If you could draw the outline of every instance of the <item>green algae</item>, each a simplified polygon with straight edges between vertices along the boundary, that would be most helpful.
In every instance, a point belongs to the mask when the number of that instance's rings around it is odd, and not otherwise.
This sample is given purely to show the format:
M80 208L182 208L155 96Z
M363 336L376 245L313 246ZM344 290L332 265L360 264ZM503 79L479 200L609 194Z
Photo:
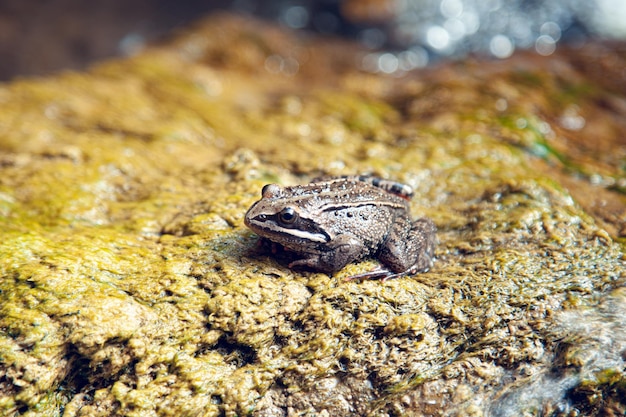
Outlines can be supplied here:
M563 178L573 172L616 172L613 156L593 162L561 144L559 129L546 130L543 122L557 118L551 96L579 80L557 82L541 67L497 80L468 72L473 67L421 74L427 79L373 77L347 67L337 69L332 44L307 44L250 21L223 17L208 22L169 45L130 59L102 64L87 73L16 82L1 88L0 131L0 410L6 415L205 415L283 415L287 412L336 415L483 414L535 394L527 410L567 405L586 412L623 408L623 369L619 369L619 344L625 340L620 305L625 281L623 247L613 242L620 236L599 226L599 217ZM345 282L344 278L375 267L373 260L349 266L334 276L288 269L281 259L255 248L256 237L243 226L243 216L266 182L296 183L321 174L345 174L367 172L403 181L416 188L412 214L430 216L438 226L440 243L434 269L421 275L386 281ZM297 76L282 76L261 71L266 54L287 54L294 45L319 59ZM548 373L556 380L573 376L580 380L557 398L537 393L533 380ZM563 92L570 100L598 99L600 87L579 93ZM505 114L492 105L503 94L511 107ZM216 44L215 38L230 39L239 54ZM576 323L607 323L583 329ZM341 45L341 54L360 52Z

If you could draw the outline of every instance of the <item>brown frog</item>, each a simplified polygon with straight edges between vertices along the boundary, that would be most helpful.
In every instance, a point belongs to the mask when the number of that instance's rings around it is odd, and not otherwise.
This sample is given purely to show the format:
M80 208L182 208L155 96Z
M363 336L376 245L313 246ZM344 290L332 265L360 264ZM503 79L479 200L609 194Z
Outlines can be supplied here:
M316 180L308 184L286 187L275 184L265 185L262 190L262 198L251 206L245 216L245 224L261 237L278 244L301 257L290 263L288 267L304 267L329 273L336 272L349 263L368 257L377 257L385 267L352 277L354 279L377 278L387 279L429 270L433 263L434 249L437 241L435 224L429 219L423 218L413 221L410 215L409 201L413 192L410 186L370 176L351 176Z

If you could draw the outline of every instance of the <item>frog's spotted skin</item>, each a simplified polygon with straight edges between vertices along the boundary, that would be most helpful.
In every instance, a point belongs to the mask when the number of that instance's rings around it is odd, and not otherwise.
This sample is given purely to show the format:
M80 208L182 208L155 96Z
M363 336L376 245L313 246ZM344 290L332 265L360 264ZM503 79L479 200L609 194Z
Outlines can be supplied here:
M340 179L356 179L359 181L364 182L383 189L391 193L399 196L408 200L412 198L414 193L413 189L408 185L394 181L388 180L373 176L363 175L357 176L347 176L337 177Z
M430 219L424 218L413 221L410 216L408 200L414 192L410 186L366 175L313 180L310 184L287 187L271 184L263 187L261 200L255 202L245 215L245 224L263 238L279 244L302 257L290 263L290 267L305 267L330 273L336 272L349 263L368 257L377 257L386 267L354 278L387 278L426 271L432 266L436 241L436 228Z

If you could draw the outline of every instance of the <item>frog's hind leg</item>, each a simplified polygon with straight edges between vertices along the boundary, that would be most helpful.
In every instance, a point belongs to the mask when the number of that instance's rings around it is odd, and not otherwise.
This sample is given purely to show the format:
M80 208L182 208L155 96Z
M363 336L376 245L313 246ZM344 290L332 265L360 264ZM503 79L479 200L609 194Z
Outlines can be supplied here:
M438 240L436 233L437 229L434 223L429 218L422 218L414 221L411 233L411 240L418 249L418 257L412 269L414 273L427 271L432 267L435 260L435 250Z
M420 272L426 272L431 268L434 261L434 252L437 241L436 232L436 227L430 219L426 218L421 218L411 223L410 221L396 223L393 230L385 244L381 249L378 256L380 260L392 271L399 275L413 274Z

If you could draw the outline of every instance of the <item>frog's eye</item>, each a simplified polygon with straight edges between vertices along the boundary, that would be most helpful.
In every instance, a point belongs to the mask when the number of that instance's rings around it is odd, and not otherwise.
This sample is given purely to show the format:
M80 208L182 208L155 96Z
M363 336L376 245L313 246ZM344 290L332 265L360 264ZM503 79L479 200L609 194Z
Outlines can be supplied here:
M295 222L297 220L298 216L295 210L291 207L287 207L282 210L281 211L278 215L280 222L286 224L291 224Z

